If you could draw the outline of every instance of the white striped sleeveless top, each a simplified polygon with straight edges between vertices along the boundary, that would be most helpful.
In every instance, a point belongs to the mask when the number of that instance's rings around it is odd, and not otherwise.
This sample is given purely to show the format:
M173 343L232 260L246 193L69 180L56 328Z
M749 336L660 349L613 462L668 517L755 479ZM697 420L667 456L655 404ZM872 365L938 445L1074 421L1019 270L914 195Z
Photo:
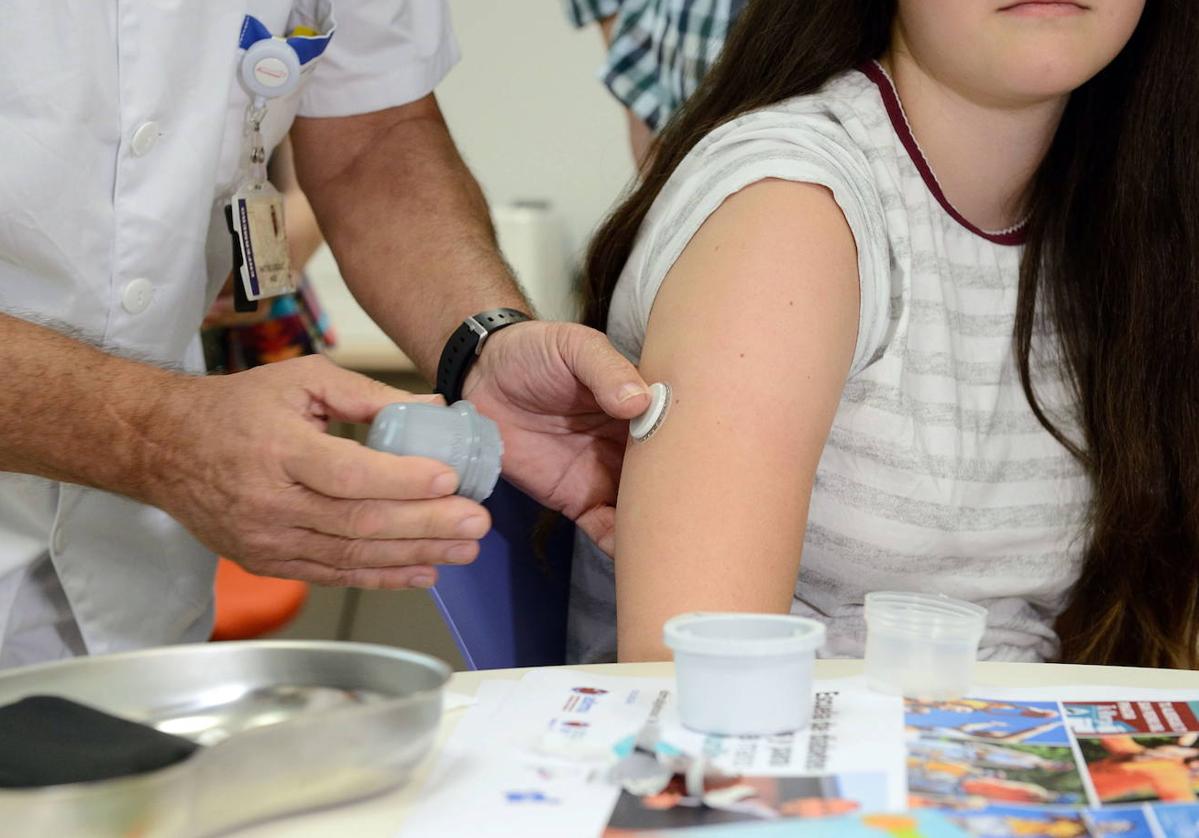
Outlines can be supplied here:
M1036 660L1054 657L1058 646L1052 625L1079 570L1090 490L1081 468L1035 418L1021 389L1012 347L1022 233L1017 229L988 234L972 226L947 202L908 127L894 88L878 64L834 78L821 91L749 114L714 131L681 163L648 215L614 294L607 329L616 347L636 362L640 354L652 303L666 274L707 217L730 195L765 178L818 183L832 190L857 242L861 290L859 333L851 371L815 479L792 612L822 620L828 627L830 656L861 656L864 643L863 598L874 589L935 592L979 603L990 612L981 657L1004 660ZM613 563L580 537L574 564L568 652L575 661L612 659L615 653ZM1033 366L1035 391L1074 436L1060 369L1044 361ZM779 368L779 386L788 386L784 362Z

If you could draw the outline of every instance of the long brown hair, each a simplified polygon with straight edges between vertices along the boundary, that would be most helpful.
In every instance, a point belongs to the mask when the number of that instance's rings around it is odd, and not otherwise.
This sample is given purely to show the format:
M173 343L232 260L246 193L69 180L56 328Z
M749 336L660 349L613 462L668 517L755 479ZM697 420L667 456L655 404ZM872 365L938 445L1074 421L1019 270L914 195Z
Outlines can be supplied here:
M1051 147L1028 190L1029 214L1013 343L1023 388L1037 418L1086 468L1093 492L1083 566L1058 625L1064 661L1196 668L1199 637L1199 67L1199 4L1191 0L1149 0L1131 41L1110 65L1072 94ZM878 56L887 48L896 0L751 0L716 66L698 91L663 131L636 187L604 223L588 251L585 269L584 321L603 329L614 288L650 206L685 155L711 130L749 111L816 90L833 77ZM1061 429L1038 399L1031 380L1034 335L1052 335L1075 396L1078 441Z

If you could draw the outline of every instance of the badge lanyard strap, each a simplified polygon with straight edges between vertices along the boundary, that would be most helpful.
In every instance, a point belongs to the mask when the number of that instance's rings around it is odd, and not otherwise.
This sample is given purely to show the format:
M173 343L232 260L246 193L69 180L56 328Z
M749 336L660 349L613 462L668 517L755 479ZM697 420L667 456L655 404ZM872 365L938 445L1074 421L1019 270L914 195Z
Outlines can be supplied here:
M256 107L253 102L247 106L245 132L245 141L248 152L248 159L242 164L246 167L242 180L256 189L261 189L267 181L265 144L261 132L261 124L266 114L265 104Z
M234 276L234 306L237 311L256 311L258 300L294 291L284 223L282 198L266 178L267 153L261 129L269 101L293 93L331 40L335 29L329 0L318 0L323 35L308 27L297 27L288 38L274 37L266 26L251 14L244 17L238 42L242 54L237 78L250 99L246 109L243 136L244 154L237 184L225 207L226 224L232 239Z
M307 66L324 52L335 32L335 25L330 16L328 30L324 35L313 30L299 28L287 38L274 37L260 20L248 14L244 17L239 38L239 46L242 51L239 81L250 97L245 116L245 132L248 151L244 181L259 189L266 183L266 152L261 133L261 126L270 100L287 95L296 89Z

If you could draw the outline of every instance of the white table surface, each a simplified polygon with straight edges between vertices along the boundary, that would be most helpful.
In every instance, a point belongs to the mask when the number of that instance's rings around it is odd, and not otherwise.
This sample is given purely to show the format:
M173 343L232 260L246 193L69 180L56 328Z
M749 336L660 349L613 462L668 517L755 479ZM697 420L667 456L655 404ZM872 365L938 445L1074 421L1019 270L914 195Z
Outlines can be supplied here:
M438 750L467 709L462 708L446 714L434 752L420 767L410 783L403 788L359 802L262 824L234 833L236 838L295 838L299 836L353 836L361 838L402 834L404 816L416 798ZM974 683L980 687L994 686L1037 687L1043 686L1098 685L1185 690L1199 690L1199 671L1160 670L1043 664L979 663ZM666 663L583 666L574 668L598 674L649 677L672 677L674 665ZM483 679L519 679L527 670L494 670L456 673L447 687L450 691L474 695ZM817 662L817 679L845 677L861 673L862 661L829 660Z

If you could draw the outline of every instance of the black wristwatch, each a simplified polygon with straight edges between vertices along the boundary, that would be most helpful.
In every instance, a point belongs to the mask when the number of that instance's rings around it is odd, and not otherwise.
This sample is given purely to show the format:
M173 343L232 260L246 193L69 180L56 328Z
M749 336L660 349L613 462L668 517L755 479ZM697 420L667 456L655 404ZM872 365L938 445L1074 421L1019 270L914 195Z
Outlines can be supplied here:
M437 371L436 392L440 394L451 404L461 399L463 387L467 374L480 353L487 338L492 334L510 325L531 320L530 316L515 309L503 308L486 311L468 318L456 329L447 342L440 357Z

